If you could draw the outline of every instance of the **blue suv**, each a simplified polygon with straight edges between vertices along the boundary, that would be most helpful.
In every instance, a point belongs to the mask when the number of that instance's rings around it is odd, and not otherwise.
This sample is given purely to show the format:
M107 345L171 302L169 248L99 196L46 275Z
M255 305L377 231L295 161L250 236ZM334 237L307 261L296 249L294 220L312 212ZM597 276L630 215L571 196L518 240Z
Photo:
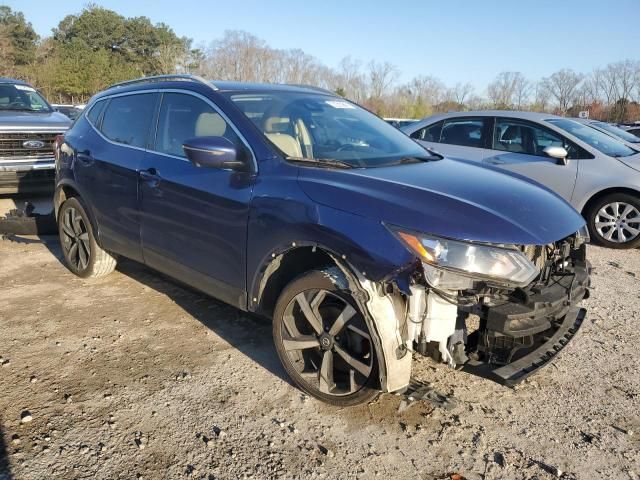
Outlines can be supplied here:
M437 155L354 103L314 87L204 81L196 76L168 75L119 83L97 94L57 145L55 207L66 266L79 277L101 277L113 271L120 256L138 261L240 309L272 318L275 347L286 371L301 390L331 404L350 405L371 400L380 391L404 391L410 382L414 352L512 386L546 364L571 339L585 316L578 303L588 295L589 266L585 258L586 229L584 219L556 194L524 178Z

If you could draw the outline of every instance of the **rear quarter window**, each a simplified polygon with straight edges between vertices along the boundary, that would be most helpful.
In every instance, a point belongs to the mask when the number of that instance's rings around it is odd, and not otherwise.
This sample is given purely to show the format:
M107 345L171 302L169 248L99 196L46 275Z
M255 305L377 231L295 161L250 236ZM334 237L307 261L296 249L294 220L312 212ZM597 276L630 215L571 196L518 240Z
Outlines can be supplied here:
M86 116L90 123L97 127L99 126L99 120L102 113L107 102L106 100L102 100L95 103L90 109L87 113Z
M436 143L440 142L440 138L443 124L445 122L441 121L436 123L422 128L412 133L410 136L415 139L430 142L434 142Z

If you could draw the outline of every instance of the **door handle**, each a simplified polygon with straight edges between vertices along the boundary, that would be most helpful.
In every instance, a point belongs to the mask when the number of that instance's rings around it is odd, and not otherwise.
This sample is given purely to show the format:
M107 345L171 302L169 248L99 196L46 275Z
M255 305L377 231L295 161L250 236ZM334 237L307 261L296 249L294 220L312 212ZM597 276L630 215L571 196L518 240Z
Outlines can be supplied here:
M89 150L85 150L83 151L79 151L76 156L77 160L82 164L86 166L87 166L91 165L94 161Z
M157 186L161 179L156 169L152 167L146 170L139 171L139 176L141 180L147 182L149 186L153 187Z

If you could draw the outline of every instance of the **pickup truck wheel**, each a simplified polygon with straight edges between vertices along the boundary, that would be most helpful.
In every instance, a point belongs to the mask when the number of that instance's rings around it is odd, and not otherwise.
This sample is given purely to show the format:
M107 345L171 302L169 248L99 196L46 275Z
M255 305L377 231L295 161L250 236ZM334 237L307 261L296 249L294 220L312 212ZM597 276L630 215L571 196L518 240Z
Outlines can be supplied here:
M292 281L283 291L277 303L274 314L273 333L276 350L286 371L296 385L305 392L327 403L340 406L349 406L373 400L380 392L375 388L378 374L375 347L365 321L350 293L336 287L326 273L319 271L311 271Z
M81 278L96 278L106 276L114 270L117 262L115 257L100 247L96 242L88 216L83 206L77 198L70 198L63 203L59 210L58 221L59 235L66 266L72 272Z
M594 243L607 247L617 249L627 249L634 248L640 245L640 199L631 195L620 193L615 193L603 197L592 204L586 213L587 221L591 237Z

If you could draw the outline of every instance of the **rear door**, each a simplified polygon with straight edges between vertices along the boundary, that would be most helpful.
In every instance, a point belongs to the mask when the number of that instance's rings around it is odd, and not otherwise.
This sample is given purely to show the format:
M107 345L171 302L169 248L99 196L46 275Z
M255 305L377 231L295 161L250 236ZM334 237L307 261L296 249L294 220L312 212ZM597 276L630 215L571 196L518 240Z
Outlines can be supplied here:
M210 100L192 92L172 90L163 92L153 147L144 157L140 170L141 231L144 260L150 266L227 302L246 309L245 285L246 244L249 207L256 171L244 172L194 166L186 157L181 145L188 139L201 136L224 136L235 144L241 158L255 166L252 152L225 116Z
M487 119L480 117L459 117L439 121L414 132L411 136L428 147L449 157L481 162L484 156L483 150L489 146L488 141L490 130Z
M87 117L92 129L85 134L93 137L83 141L83 147L77 150L74 171L77 183L83 187L83 194L87 199L97 222L99 235L103 248L137 260L142 260L142 252L140 242L140 226L138 212L138 171L143 160L152 125L158 99L158 94L154 92L137 92L129 94L116 96L98 103L88 113Z
M512 118L496 118L492 136L493 140L492 149L484 151L483 162L497 167L517 173L532 179L546 186L560 195L567 201L571 200L576 181L578 170L578 161L580 149L561 135L536 123ZM557 159L548 157L543 151L547 146L560 146L565 148L569 154L567 165L559 164Z

